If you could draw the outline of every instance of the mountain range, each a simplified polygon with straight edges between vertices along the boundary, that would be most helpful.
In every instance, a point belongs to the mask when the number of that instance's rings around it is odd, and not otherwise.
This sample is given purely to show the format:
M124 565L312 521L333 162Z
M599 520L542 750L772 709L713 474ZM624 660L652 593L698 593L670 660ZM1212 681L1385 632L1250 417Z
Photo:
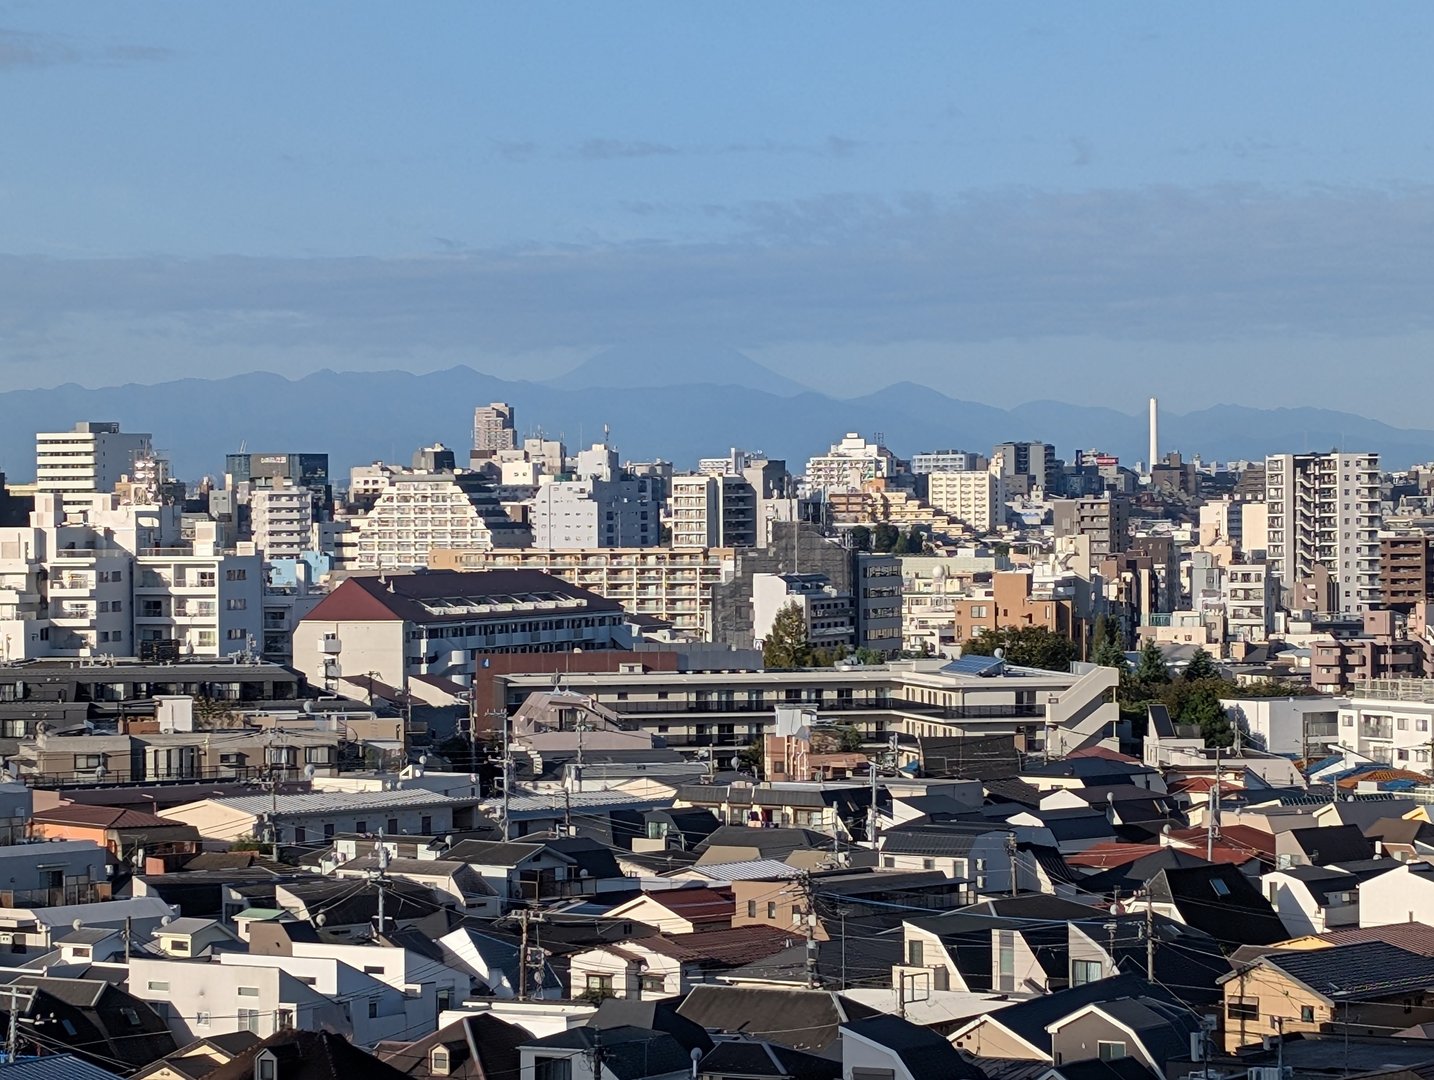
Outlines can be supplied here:
M1132 463L1146 456L1146 418L1105 408L1036 401L1008 410L952 398L927 387L905 382L856 398L837 398L792 383L739 354L713 349L709 367L663 363L663 354L614 351L550 382L501 378L463 366L431 373L322 371L292 380L270 372L89 389L74 385L0 393L0 465L14 481L32 479L35 430L66 430L79 420L118 420L123 430L153 432L155 443L173 462L175 474L189 480L222 472L224 454L245 446L253 452L328 452L336 476L352 465L379 459L406 462L418 447L441 441L463 452L470 444L473 406L499 400L514 404L520 432L562 437L571 449L600 440L604 424L625 460L670 459L681 469L737 446L785 458L793 470L851 430L870 437L880 431L898 455L945 448L987 452L998 441L1038 439L1053 442L1062 457L1095 446ZM1390 469L1434 459L1434 431L1397 428L1352 414L1322 409L1221 405L1183 414L1167 409L1161 417L1161 446L1223 460L1337 447L1379 451Z

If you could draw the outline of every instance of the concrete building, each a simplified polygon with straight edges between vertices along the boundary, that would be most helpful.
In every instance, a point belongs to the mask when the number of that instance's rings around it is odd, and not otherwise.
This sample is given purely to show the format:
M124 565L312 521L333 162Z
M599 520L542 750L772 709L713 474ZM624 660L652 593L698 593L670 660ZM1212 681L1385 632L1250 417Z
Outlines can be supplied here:
M1039 626L1078 641L1085 625L1077 613L1078 600L1075 582L1067 578L1050 579L1037 583L1034 572L1028 569L994 573L988 586L948 578L902 593L904 648L914 651L927 651L934 655L946 655L985 629L995 630L1010 627Z
M472 678L477 653L599 651L621 646L626 618L616 602L546 574L525 570L503 570L478 573L431 571L385 577L352 577L342 583L300 621L294 635L294 665L316 686L334 687L342 677L365 676L403 691L414 676L437 676L466 683Z
M889 477L897 472L897 460L894 454L883 445L869 442L857 433L848 433L838 442L833 444L827 454L815 456L807 461L805 483L808 492L838 490L858 490L869 481Z
M855 647L857 632L853 600L850 594L841 592L822 574L758 574L753 576L754 644L759 648L764 644L779 613L792 604L801 611L806 627L807 640L813 648L829 651Z
M1325 454L1274 455L1266 458L1266 499L1269 509L1268 557L1284 591L1286 609L1361 614L1380 599L1379 569L1381 510L1381 483L1378 454L1329 453Z
M299 558L302 553L311 549L312 529L316 521L315 507L311 491L287 479L281 479L275 485L260 488L250 493L251 532L254 545L268 560Z
M495 402L488 405L474 408L473 447L475 451L494 453L499 451L515 449L517 445L513 406L500 402Z
M996 445L991 454L992 463L999 457L1002 462L1002 472L1008 490L1014 495L1028 495L1038 489L1049 494L1053 490L1058 471L1056 453L1054 445L1037 442L1009 442Z
M956 450L938 450L924 452L913 455L911 461L911 472L916 475L923 475L940 472L965 472L984 471L989 465L988 459L976 453Z
M78 422L72 430L64 432L42 432L36 434L36 491L59 493L67 506L88 494L113 492L123 477L135 475L137 461L154 457L150 434L122 433L117 422Z
M532 539L530 531L505 515L492 484L479 473L466 471L421 472L383 467L361 477L364 489L376 492L371 509L351 521L352 528L339 536L338 559L344 570L385 571L426 567L429 551L435 547L485 550L497 547L523 547Z
M486 552L434 548L430 553L430 569L472 571L511 569L541 571L619 603L629 613L670 624L674 633L688 640L706 640L709 634L713 588L733 572L734 551L724 548L682 548L652 547L549 550L536 548L495 550Z
M1127 498L1116 496L1107 496L1099 498L1057 500L1053 502L1054 534L1057 538L1073 536L1089 537L1091 560L1095 561L1123 553L1130 548L1130 504Z
M1276 698L1233 698L1220 701L1233 723L1245 733L1247 743L1267 752L1300 759L1317 759L1325 755L1331 746L1339 742L1339 712L1350 707L1348 699L1320 695L1312 697Z
M1338 742L1341 747L1376 762L1423 772L1429 772L1432 726L1434 722L1434 681L1422 679L1381 679L1359 683L1351 687L1340 705Z
M1415 679L1423 676L1425 671L1423 643L1406 635L1393 610L1365 611L1363 618L1363 632L1353 636L1319 637L1310 644L1311 654L1310 681L1314 688L1326 692L1337 693L1354 684L1371 680L1398 679Z
M1005 522L1006 484L997 464L989 469L964 471L932 471L928 477L928 502L935 508L960 521L977 533L989 533L1003 526Z
M246 494L245 498L263 489L290 485L307 490L312 498L316 520L327 520L333 513L333 492L329 469L329 456L322 453L236 453L225 455L226 487Z
M1434 542L1434 535L1417 528L1380 531L1379 588L1381 606L1408 614L1420 603L1434 598L1434 553L1430 550Z
M533 500L531 512L533 546L546 549L573 549L647 547L660 543L661 529L659 509L646 479L628 478L609 479L593 476L576 480L553 480L541 485Z
M668 503L672 548L754 547L758 545L758 493L742 474L725 473L716 475L672 476Z

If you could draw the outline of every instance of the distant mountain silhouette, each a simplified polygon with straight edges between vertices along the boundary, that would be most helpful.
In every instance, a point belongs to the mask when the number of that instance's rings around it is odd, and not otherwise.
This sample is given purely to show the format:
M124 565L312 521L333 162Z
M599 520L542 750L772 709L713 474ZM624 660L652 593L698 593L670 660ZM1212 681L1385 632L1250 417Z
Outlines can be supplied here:
M809 388L770 370L739 351L725 346L644 341L623 344L599 353L572 370L548 381L550 385L564 389L616 388L634 389L691 384L741 387L785 397L811 392Z
M849 431L883 435L902 457L924 449L955 448L987 453L996 441L1039 438L1053 442L1063 458L1082 448L1101 448L1132 464L1146 455L1146 419L1109 409L1036 402L1008 410L955 399L919 385L902 382L857 399L838 399L807 390L792 397L723 384L559 387L549 384L507 381L463 367L432 373L323 371L292 381L272 373L251 373L218 380L185 379L153 385L87 389L72 385L0 394L0 465L13 481L33 479L35 430L64 430L80 420L115 420L131 431L149 431L187 481L222 472L224 454L245 443L252 452L328 452L335 474L376 459L407 462L416 448L439 439L464 454L469 446L473 406L501 400L514 404L521 433L540 427L575 448L600 439L603 424L610 425L613 445L630 461L666 457L683 469L736 445L785 458L794 470ZM1162 446L1211 459L1262 458L1266 453L1345 448L1381 452L1389 469L1434 459L1434 432L1397 428L1350 414L1318 409L1264 409L1223 405L1180 416L1168 411L1161 417Z

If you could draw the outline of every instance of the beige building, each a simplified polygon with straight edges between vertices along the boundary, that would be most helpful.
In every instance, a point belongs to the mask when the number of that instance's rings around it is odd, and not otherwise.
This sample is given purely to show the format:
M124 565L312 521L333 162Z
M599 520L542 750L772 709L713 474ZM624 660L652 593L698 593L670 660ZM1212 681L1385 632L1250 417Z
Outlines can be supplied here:
M551 550L531 548L481 551L435 548L429 554L429 568L468 571L503 569L538 570L587 589L621 605L630 614L650 617L670 624L677 635L693 640L703 640L707 636L713 586L727 579L734 571L735 552L728 548L614 548Z
M932 472L928 477L928 501L933 507L962 522L975 532L989 533L1004 525L1006 489L999 462L989 469L981 471Z

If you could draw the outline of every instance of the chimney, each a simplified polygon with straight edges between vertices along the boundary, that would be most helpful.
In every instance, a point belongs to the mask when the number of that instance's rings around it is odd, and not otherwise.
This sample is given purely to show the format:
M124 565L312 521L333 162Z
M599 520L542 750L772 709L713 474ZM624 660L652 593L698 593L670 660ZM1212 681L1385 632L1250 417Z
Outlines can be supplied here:
M1150 397L1149 402L1149 468L1152 474L1159 459L1158 418L1158 401L1157 397Z

